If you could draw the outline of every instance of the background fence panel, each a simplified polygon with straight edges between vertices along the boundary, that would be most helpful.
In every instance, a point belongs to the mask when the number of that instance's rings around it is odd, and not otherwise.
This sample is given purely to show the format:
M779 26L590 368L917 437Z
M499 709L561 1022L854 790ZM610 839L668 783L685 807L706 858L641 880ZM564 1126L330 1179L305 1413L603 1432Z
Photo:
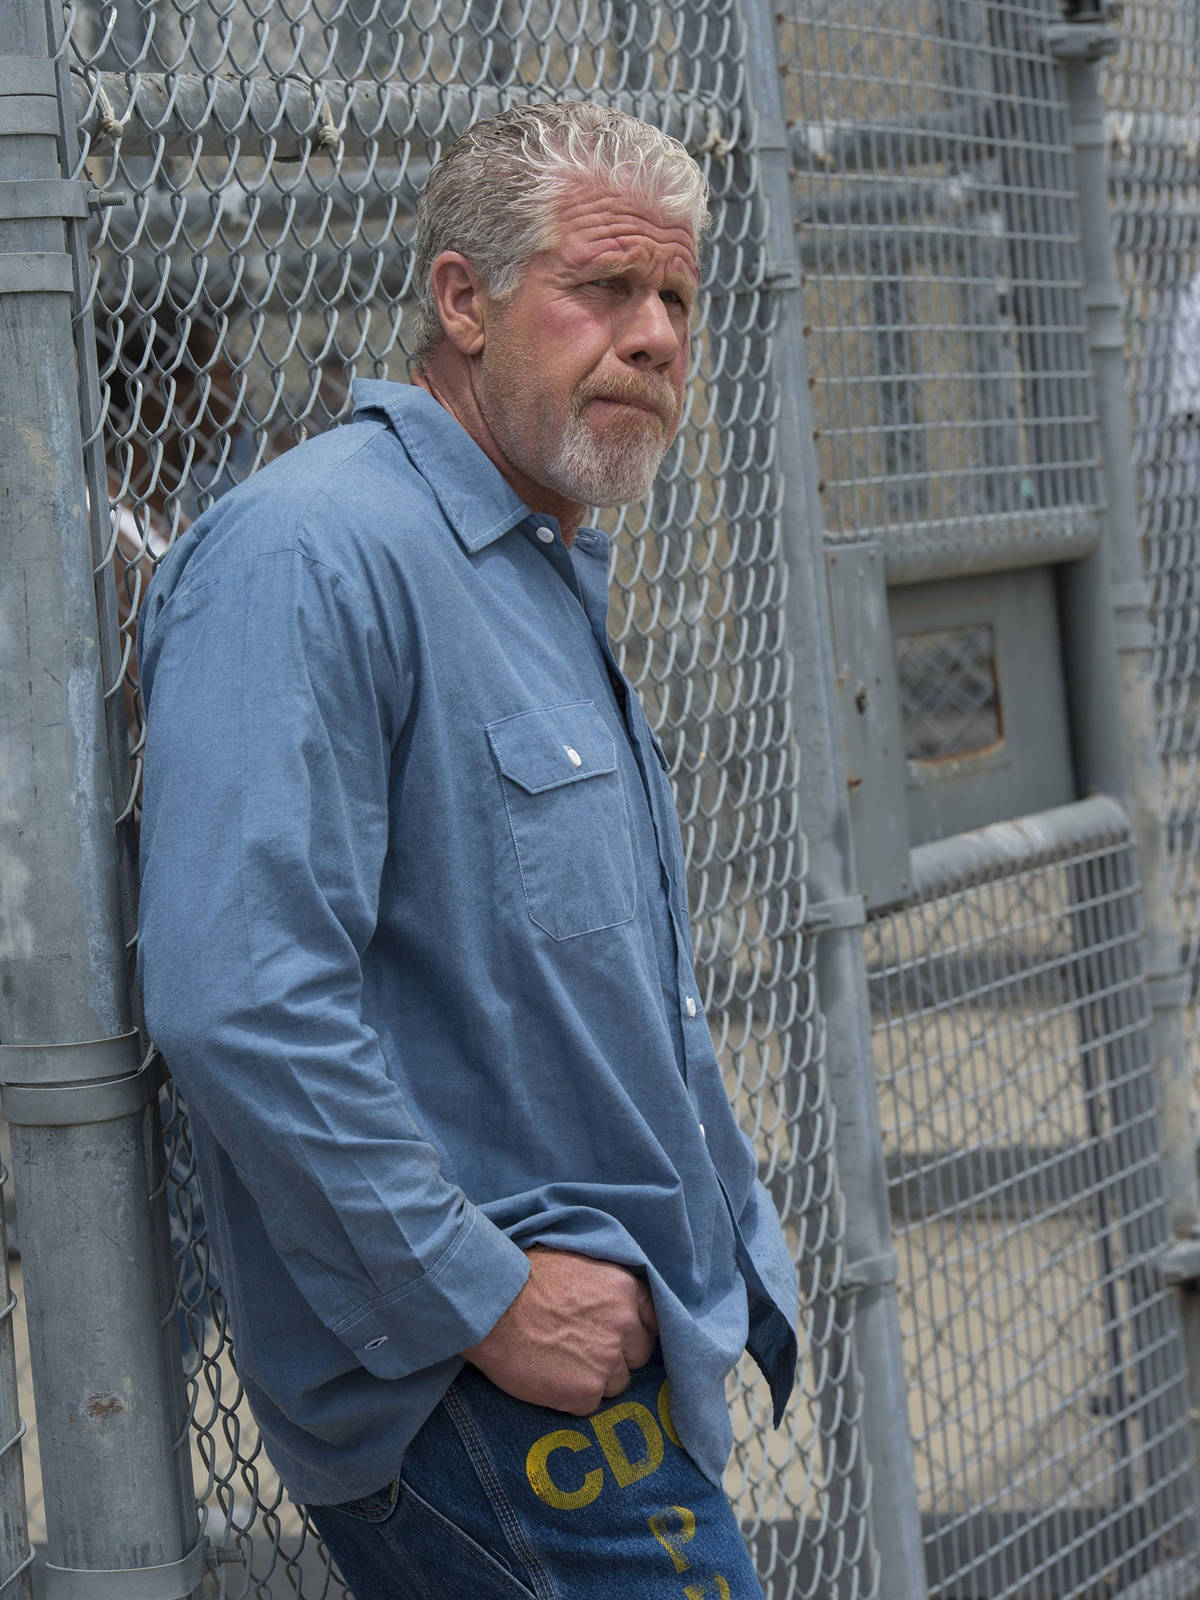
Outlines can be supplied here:
M1200 255L1200 9L1184 0L1145 0L1122 15L1122 49L1108 66L1104 83L1109 110L1109 155L1117 257L1126 297L1126 346L1140 508L1139 534L1156 638L1155 673L1168 845L1188 984L1189 1051L1196 1071L1194 1105L1200 1096L1200 1050L1196 1006L1200 953L1200 903L1197 898L1197 848L1200 838L1197 699L1200 676L1197 576L1200 560L1200 328L1194 320Z
M1154 1272L1170 1237L1161 1179L1164 1151L1151 1067L1159 1045L1145 985L1128 823L1075 806L1095 774L1077 722L1090 716L1119 795L1128 792L1119 721L1083 664L1103 630L1065 600L1088 560L1104 607L1106 538L1101 446L1071 110L1056 60L1064 10L1054 3L931 3L898 8L862 0L794 0L786 15L797 223L806 267L809 344L834 620L862 886L875 912L867 931L885 1143L898 1245L912 1425L930 1590L938 1595L1079 1594L1154 1580L1168 1594L1193 1588L1195 1532L1179 1308ZM880 611L891 620L890 649L863 635ZM988 826L1052 806L1036 824ZM1137 4L1126 7L1128 37L1141 39Z
M596 94L636 110L681 135L710 171L717 210L687 422L650 505L617 514L612 635L669 755L684 833L701 976L732 1099L755 1141L803 1270L803 1394L780 1435L767 1432L768 1397L746 1370L732 1387L737 1444L728 1482L772 1596L825 1592L871 1595L878 1580L862 1501L857 1392L843 1355L854 1306L835 1296L843 1224L804 910L804 858L797 803L778 484L752 464L771 459L775 409L766 397L772 298L761 277L762 218L754 159L737 143L754 87L746 83L738 16L730 4L412 4L196 7L159 3L70 9L68 46L85 173L110 199L91 228L86 308L95 323L105 470L93 493L116 583L123 640L118 676L129 721L133 795L140 780L140 712L131 639L156 556L208 503L270 456L346 414L352 376L405 376L413 202L429 163L458 128L510 99ZM225 1596L341 1593L312 1531L282 1496L241 1396L191 1163L184 1106L164 1100L172 1222L179 1262L177 1301L203 1528L219 1556L208 1585Z
M844 1242L866 1194L843 1195L800 803L808 760L820 765L830 707L794 680L786 541L807 535L780 475L780 429L813 412L816 434L801 488L821 509L832 627L850 791L835 819L844 851L854 818L869 986L826 997L873 1030L889 1185L926 1569L936 1596L1104 1596L1146 1581L1170 1597L1197 1590L1195 1511L1177 1309L1154 1267L1168 1241L1134 849L1119 808L1078 798L1070 754L1072 686L1058 629L1059 568L1100 548L1103 507L1068 113L1048 38L1056 0L791 0L775 17L786 94L812 400L781 406L775 380L794 293L765 166L766 52L746 49L743 23L769 17L726 0L276 0L78 0L66 6L60 77L69 165L103 196L78 244L81 405L95 545L115 582L117 631L107 664L116 811L135 817L142 737L132 642L156 558L204 507L268 458L346 415L352 376L406 376L413 204L431 160L469 120L512 100L564 95L608 98L672 129L707 166L717 206L687 420L650 503L615 514L612 635L668 753L684 832L700 973L731 1096L756 1144L802 1270L802 1393L780 1435L767 1432L767 1398L748 1370L732 1386L737 1444L728 1482L771 1596L910 1594L876 1555L867 1496L902 1489L906 1462L866 1458ZM1200 263L1200 2L1130 0L1108 81L1117 239L1127 298L1145 555L1153 581L1159 718L1172 857L1193 1011L1200 954L1195 888L1200 427L1177 346L1187 285ZM215 1552L206 1593L310 1600L344 1593L311 1529L282 1495L241 1396L191 1162L185 1109L167 1086L160 1104L199 1521ZM40 1501L33 1448L25 1452L35 1532ZM999 832L990 824L1037 810L1040 820Z

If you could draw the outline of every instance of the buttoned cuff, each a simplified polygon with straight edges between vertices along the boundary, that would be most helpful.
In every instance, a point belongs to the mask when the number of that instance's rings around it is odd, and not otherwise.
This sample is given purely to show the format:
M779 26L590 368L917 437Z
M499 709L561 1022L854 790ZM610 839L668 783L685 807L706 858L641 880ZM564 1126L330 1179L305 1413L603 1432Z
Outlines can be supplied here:
M333 1331L348 1344L366 1369L379 1378L398 1379L451 1357L477 1343L491 1329L516 1298L529 1275L530 1265L523 1251L477 1209L471 1206L452 1240L426 1273L364 1306L338 1324Z

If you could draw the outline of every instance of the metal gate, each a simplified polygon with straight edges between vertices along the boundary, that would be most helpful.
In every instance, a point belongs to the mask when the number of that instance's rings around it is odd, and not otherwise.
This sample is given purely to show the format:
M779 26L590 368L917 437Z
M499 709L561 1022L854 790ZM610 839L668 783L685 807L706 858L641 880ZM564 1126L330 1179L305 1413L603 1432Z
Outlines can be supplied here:
M1197 1270L1180 1246L1197 1221L1174 925L1158 839L1163 791L1150 723L1149 655L1114 385L1120 340L1093 96L1107 19L1051 0L794 0L777 12L750 0L80 0L12 0L0 27L0 316L23 352L0 383L0 478L11 486L4 558L25 610L0 602L0 708L9 759L0 816L0 1074L12 1138L43 1458L25 1447L33 1523L54 1596L323 1596L344 1593L309 1525L282 1494L241 1397L180 1104L133 1030L126 989L141 739L133 635L155 558L201 509L265 460L346 414L351 376L406 376L413 202L432 159L468 121L515 99L590 95L635 111L680 136L710 173L716 214L687 421L649 504L614 515L613 640L669 755L688 855L696 950L728 1087L783 1216L801 1271L802 1394L778 1435L750 1370L731 1384L737 1446L727 1481L769 1596L1108 1596L1150 1581L1181 1597L1200 1583L1180 1308L1167 1280ZM1196 21L1196 0L1129 5L1121 92L1151 99L1128 52ZM18 1484L0 1482L0 1586L26 1556ZM1188 619L1190 547L1170 535L1172 612ZM1150 281L1149 243L1126 235L1126 278ZM1175 813L1167 829L1180 875L1191 849ZM81 644L93 610L95 568L100 650ZM22 674L39 684L39 715L26 715ZM57 715L77 736L65 750L47 733ZM81 400L65 349L73 318ZM1162 130L1130 124L1129 152ZM81 894L79 860L100 863Z

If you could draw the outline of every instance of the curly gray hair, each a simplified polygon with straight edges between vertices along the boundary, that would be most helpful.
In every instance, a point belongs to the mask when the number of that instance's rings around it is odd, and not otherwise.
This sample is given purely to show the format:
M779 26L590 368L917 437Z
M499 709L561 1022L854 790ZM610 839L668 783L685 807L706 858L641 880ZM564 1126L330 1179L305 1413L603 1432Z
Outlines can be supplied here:
M443 251L458 251L474 265L490 295L502 300L514 291L527 264L547 244L558 203L569 186L582 179L656 205L669 220L687 222L698 245L711 219L708 210L709 186L702 171L681 143L632 115L589 102L569 101L514 108L475 123L451 145L431 171L418 204L414 273L417 296L417 320L413 348L413 365L419 370L440 343L443 332L431 284L432 264Z

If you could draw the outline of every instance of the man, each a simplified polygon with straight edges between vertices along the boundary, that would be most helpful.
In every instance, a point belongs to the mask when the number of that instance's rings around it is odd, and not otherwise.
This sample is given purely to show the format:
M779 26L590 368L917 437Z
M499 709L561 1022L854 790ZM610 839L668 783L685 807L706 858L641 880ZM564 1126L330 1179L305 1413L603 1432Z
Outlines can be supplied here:
M693 974L680 841L660 749L605 637L607 539L581 525L585 507L644 496L680 421L706 199L705 180L681 146L635 119L576 102L514 110L472 127L431 172L417 225L420 308L415 384L359 384L354 422L275 461L188 530L156 576L141 637L148 716L140 953L147 1021L187 1096L208 1225L245 1389L284 1484L310 1511L359 1600L510 1596L734 1598L761 1593L719 1484L732 1441L724 1379L747 1345L771 1381L777 1421L795 1376L795 1279L779 1226L725 1095Z

